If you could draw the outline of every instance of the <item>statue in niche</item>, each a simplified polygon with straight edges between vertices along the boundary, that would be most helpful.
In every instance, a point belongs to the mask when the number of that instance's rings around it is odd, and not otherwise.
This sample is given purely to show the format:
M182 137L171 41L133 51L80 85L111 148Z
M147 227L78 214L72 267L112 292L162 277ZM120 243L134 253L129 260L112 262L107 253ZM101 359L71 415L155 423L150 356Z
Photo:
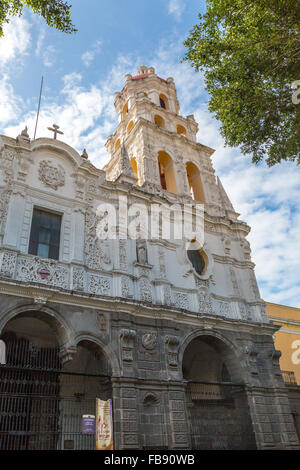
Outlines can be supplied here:
M148 263L147 258L147 249L146 242L144 241L139 241L141 242L137 242L137 259L138 263L142 264L146 264Z

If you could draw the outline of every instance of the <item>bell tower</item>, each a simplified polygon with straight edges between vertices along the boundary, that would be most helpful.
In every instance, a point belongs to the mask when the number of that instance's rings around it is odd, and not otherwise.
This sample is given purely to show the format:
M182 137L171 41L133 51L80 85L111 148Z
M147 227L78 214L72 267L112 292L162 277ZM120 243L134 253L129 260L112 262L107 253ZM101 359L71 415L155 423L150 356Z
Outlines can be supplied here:
M135 76L129 74L125 75L125 84L123 90L115 94L114 104L118 117L118 126L114 134L109 137L106 143L106 148L111 157L110 161L104 168L108 180L115 181L121 179L136 184L151 193L157 193L186 201L193 199L211 207L211 212L226 213L224 201L228 202L224 194L225 192L216 179L210 158L215 150L196 142L198 127L193 115L185 117L181 116L175 83L173 78L163 79L156 74L154 68L142 65ZM236 215L231 205L230 210L230 217Z

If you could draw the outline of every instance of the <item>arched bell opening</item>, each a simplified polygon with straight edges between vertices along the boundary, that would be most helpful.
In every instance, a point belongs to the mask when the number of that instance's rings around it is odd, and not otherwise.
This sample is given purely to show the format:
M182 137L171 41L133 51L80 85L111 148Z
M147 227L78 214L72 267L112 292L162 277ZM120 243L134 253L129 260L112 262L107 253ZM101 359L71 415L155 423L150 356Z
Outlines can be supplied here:
M186 401L190 432L192 449L197 450L203 450L226 449L230 450L243 449L255 449L255 440L246 393L242 381L243 373L235 354L226 343L212 335L204 335L195 338L189 343L184 352L182 365L183 377L187 380Z
M199 169L198 168L195 164L191 162L187 162L186 165L187 178L188 180L190 192L193 199L200 202L204 203L205 201L204 192L202 183Z
M84 417L96 417L96 398L106 401L112 397L111 378L112 372L111 367L101 347L93 341L83 340L71 348L61 342L69 336L62 331L65 327L54 316L43 312L29 310L13 317L5 325L0 336L1 344L5 348L0 367L0 450L61 450L66 449L83 450L96 449L95 427L84 430Z
M171 192L177 194L177 188L173 161L169 154L164 151L158 151L158 162L160 178L162 188Z

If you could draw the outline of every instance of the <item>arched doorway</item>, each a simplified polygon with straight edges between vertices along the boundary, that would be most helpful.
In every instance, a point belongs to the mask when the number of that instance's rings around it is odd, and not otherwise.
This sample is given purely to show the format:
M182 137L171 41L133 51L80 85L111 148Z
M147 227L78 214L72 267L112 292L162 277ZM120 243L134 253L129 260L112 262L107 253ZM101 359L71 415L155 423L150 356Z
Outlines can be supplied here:
M220 339L211 335L203 335L195 338L189 343L184 352L183 361L183 376L187 382L186 401L190 432L192 449L199 450L227 449L231 450L242 449L255 449L255 441L247 399L242 380L242 374L240 366L232 350Z
M86 340L80 341L72 360L64 365L61 360L61 345L57 335L57 324L45 314L30 311L16 316L7 323L0 338L5 344L5 364L0 365L0 450L58 450L69 449L82 450L95 449L95 434L86 434L82 427L84 415L95 416L96 408L96 397L105 400L111 398L111 369L100 347L94 343Z

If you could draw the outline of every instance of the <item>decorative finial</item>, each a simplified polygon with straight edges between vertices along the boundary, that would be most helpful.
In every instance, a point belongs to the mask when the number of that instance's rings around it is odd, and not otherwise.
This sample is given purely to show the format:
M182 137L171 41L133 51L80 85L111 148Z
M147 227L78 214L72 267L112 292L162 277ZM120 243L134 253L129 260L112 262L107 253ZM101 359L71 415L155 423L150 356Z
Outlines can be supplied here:
M53 128L48 127L48 131L49 130L54 133L54 135L53 139L56 140L57 138L57 134L61 134L61 135L65 134L63 132L58 130L59 128L59 126L55 124L53 124Z
M84 149L82 153L81 157L85 159L88 159L88 154L85 148Z

